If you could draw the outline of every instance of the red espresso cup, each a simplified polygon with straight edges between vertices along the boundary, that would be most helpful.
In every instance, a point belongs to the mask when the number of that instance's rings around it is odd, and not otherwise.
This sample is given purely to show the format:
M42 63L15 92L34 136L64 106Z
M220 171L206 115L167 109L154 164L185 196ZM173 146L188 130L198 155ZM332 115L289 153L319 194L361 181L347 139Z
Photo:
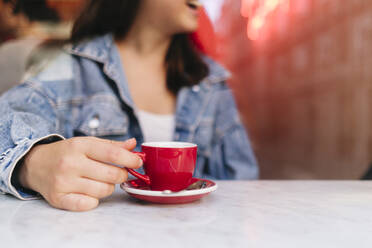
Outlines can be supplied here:
M129 173L148 184L152 190L162 191L164 190L179 191L185 189L189 185L193 175L195 167L197 155L197 145L192 143L180 142L150 142L141 144L142 152L136 152L134 153L140 156L144 163L144 167L145 175L139 173L131 169L127 169Z

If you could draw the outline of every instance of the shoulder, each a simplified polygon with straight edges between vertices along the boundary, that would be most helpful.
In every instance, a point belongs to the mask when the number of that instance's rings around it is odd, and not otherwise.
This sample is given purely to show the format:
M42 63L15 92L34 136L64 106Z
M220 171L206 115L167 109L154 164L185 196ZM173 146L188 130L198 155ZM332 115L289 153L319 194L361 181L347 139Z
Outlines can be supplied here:
M221 134L225 133L229 129L238 127L242 125L240 115L238 110L234 93L227 82L230 76L230 73L222 67L214 62L210 68L212 68L209 77L204 80L201 84L201 88L206 92L206 96L210 95L210 100L208 104L215 114L216 127Z
M233 91L226 82L215 83L214 87L215 89L213 94L216 107L216 124L218 129L223 133L227 130L233 127L237 127L242 125L239 111L237 105L234 92Z
M229 88L227 84L225 84L224 89L219 90L216 94L216 103L217 107L216 112L216 126L219 133L223 134L230 130L242 127L243 125L238 107L237 106L234 92Z
M236 101L235 98L234 93L227 83L224 82L219 85L218 90L216 90L215 94L218 101L217 105L218 105L219 112L230 112L234 115L237 111Z
M209 73L207 77L203 79L200 85L210 93L213 97L213 104L217 105L218 109L226 109L229 111L234 110L235 112L236 108L235 100L233 94L233 93L227 82L231 78L231 73L219 63L211 58L207 56L203 56L203 61L207 64L209 69Z
M76 76L74 70L75 58L60 48L57 49L43 60L39 60L35 63L31 64L23 77L22 82L29 87L39 92L43 95L55 101L64 101L69 100L73 96L73 92L75 87Z
M202 82L202 83L215 84L220 84L225 82L231 77L231 73L219 63L211 58L205 55L202 58L206 65L208 66L209 72L207 76Z
M73 79L73 57L69 54L61 50L57 51L54 51L53 56L47 58L31 65L29 69L27 70L25 75L22 81L32 81L45 82L62 81L69 80Z
M229 71L216 61L207 56L203 56L203 61L207 64L209 69L209 73L207 77L202 80L201 84L206 88L208 88L218 101L220 103L223 105L227 103L230 105L235 105L233 95L231 90L227 82L231 78L231 74Z

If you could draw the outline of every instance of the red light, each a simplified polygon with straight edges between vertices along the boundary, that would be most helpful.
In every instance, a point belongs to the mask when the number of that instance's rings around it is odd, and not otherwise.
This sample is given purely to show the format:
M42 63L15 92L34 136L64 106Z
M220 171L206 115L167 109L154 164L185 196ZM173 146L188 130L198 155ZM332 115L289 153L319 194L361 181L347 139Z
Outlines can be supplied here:
M260 29L264 26L265 22L265 19L263 17L259 16L256 16L251 20L250 25L252 29L256 29L256 30Z
M267 0L264 5L266 13L267 12L269 12L275 10L276 8L279 4L279 0Z
M261 32L264 27L266 23L267 16L278 8L280 4L283 4L286 0L242 0L241 12L242 16L250 18L247 29L248 38L252 40L258 40Z

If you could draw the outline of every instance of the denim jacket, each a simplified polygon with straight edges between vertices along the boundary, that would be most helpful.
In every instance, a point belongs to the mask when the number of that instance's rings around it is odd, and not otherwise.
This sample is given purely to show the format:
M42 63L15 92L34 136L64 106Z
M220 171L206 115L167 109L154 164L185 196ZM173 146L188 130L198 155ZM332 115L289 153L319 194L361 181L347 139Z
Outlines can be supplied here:
M106 35L75 46L68 46L38 74L26 75L22 84L10 90L0 97L0 192L12 194L21 199L31 199L36 196L12 185L11 179L14 168L35 144L52 142L77 136L94 136L115 140L125 140L132 137L137 139L139 151L143 137L136 113L136 108L131 97L119 54L111 35ZM214 179L256 179L258 175L258 167L246 132L241 122L231 91L225 83L229 73L219 65L207 57L204 58L210 69L210 74L196 86L182 88L177 95L176 118L173 140L191 142L198 144L198 153L195 177L202 177Z

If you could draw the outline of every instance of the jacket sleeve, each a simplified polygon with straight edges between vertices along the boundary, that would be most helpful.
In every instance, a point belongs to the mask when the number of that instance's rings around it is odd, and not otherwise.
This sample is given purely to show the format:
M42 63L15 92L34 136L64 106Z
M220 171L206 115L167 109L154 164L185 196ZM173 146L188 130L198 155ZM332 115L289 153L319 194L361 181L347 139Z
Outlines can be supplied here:
M230 89L226 89L221 92L219 96L219 105L217 115L217 142L219 145L215 146L214 156L222 166L217 166L218 169L217 174L220 179L240 180L253 179L258 179L259 169L249 138L248 134L241 121L235 102L234 98Z
M0 192L4 194L9 193L23 200L36 198L37 194L25 190L15 185L12 185L12 175L16 166L34 145L41 142L46 143L64 139L58 132L58 118L53 100L51 99L35 86L26 83L12 89L0 97L0 188Z

